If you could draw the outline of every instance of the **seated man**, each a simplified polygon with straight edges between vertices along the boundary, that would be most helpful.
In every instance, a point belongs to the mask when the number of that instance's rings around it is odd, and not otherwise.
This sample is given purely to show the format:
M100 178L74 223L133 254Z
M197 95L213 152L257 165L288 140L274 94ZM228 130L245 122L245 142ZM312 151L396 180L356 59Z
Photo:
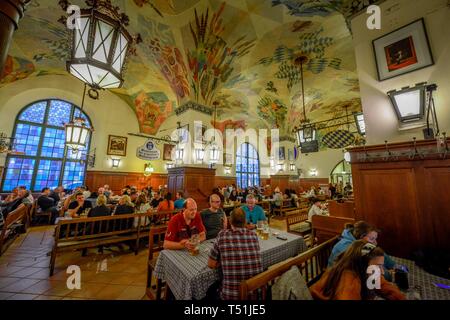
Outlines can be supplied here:
M192 251L193 247L189 241L192 235L198 234L200 243L206 239L205 229L200 216L197 210L197 205L194 199L188 198L185 203L183 211L178 213L170 219L165 237L164 243L163 245L164 249L179 250L186 248Z
M209 198L210 208L202 210L201 215L202 221L206 229L206 239L216 238L218 233L223 229L226 229L227 225L227 218L224 211L220 207L221 201L220 197L216 194L212 194Z
M49 223L54 224L56 219L59 215L59 211L56 207L55 200L51 197L50 196L50 188L46 187L42 189L42 195L38 197L37 201L37 205L41 208L42 212L50 212L51 214L51 219Z
M68 212L71 217L76 217L80 215L81 213L87 209L91 209L92 205L90 201L86 201L82 192L76 194L75 198L76 200L70 203L68 207Z
M185 201L184 196L183 190L182 192L181 190L176 193L176 200L174 201L174 205L175 209L182 209Z
M242 208L246 215L247 227L249 229L255 229L258 221L265 221L266 217L263 208L258 205L256 205L256 200L254 195L253 194L249 194L246 198L246 205L243 205Z
M256 275L263 271L258 237L254 232L245 228L246 222L245 213L241 208L233 209L230 217L231 229L224 229L219 233L209 254L208 266L214 269L220 267L223 275L222 282L220 288L220 298L223 300L239 300L240 282Z
M325 214L322 207L320 200L319 200L316 198L312 198L311 201L313 204L309 210L308 215L308 222L311 222L312 216L315 215L323 215Z

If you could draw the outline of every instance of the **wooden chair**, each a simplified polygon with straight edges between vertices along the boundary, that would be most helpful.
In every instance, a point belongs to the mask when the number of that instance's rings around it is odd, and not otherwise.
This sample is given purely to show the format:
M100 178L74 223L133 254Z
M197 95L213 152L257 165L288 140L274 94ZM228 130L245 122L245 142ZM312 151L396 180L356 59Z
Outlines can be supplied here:
M15 210L9 213L6 218L3 222L3 224L0 235L0 256L6 250L15 238L18 233L17 230L22 227L23 227L26 222L28 212L29 208L25 205L22 204Z
M156 287L151 285L152 279L152 274L155 269L157 258L154 257L154 253L163 250L164 237L167 230L167 225L162 225L158 226L154 226L150 228L149 237L149 248L148 261L147 282L146 293L149 298L153 300L160 300L161 298L162 287L166 284L160 279L156 279ZM151 289L156 289L156 295L154 295Z
M333 247L337 241L337 237L335 237L322 244L302 253L296 257L287 260L249 279L242 281L240 287L240 300L248 300L252 297L258 296L257 297L262 300L270 300L271 296L269 295L270 289L275 282L275 280L286 272L293 266L297 266L309 286L315 283L323 274L327 267L329 256Z

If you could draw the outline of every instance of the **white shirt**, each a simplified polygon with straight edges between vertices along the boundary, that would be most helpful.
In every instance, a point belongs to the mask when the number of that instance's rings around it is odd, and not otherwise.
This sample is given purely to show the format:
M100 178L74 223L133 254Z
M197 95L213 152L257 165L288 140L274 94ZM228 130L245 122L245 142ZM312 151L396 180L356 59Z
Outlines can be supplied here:
M312 222L311 221L312 217L314 215L323 215L323 210L318 207L319 206L313 205L310 209L308 213L308 221Z

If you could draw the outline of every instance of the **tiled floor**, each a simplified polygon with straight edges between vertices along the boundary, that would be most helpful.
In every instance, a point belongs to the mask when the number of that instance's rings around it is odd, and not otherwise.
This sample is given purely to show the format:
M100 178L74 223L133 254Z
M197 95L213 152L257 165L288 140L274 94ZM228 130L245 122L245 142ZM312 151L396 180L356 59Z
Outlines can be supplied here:
M122 252L116 247L111 247L113 251L105 250L103 254L98 254L96 249L91 249L86 257L81 257L81 251L60 254L57 258L54 275L49 277L49 257L47 253L51 251L53 240L53 227L34 227L26 234L20 235L0 258L0 300L10 299L17 300L27 300L108 299L130 300L147 299L145 292L147 251L143 250L136 256L128 251L127 245ZM66 283L70 274L65 273L68 265L79 265L81 270L81 290L69 290Z
M87 256L82 257L80 251L69 252L57 255L54 275L49 277L49 253L52 247L54 226L43 226L30 228L26 234L21 234L0 258L0 300L10 299L17 300L45 300L90 299L110 299L126 300L147 299L145 292L147 265L147 250L141 250L137 256L129 251L127 245L122 252L113 245L110 250L105 250L103 254L99 254L96 249L90 249ZM66 282L70 275L66 273L67 267L71 265L78 265L81 270L81 289L68 289ZM286 229L284 220L271 219L270 226L277 229Z

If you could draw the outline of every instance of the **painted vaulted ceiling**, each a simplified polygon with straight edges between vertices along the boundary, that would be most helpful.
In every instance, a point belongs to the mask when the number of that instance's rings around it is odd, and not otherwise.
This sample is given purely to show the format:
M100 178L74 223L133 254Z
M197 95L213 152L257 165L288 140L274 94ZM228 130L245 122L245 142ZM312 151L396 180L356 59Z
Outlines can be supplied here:
M292 62L300 53L310 58L304 68L304 82L307 117L313 121L320 121L345 114L345 106L351 112L361 111L361 106L355 59L351 35L345 18L374 1L320 0L157 0L150 1L163 13L161 18L152 8L148 0L113 0L130 18L130 34L140 34L143 40L137 47L136 55L131 57L127 69L123 89L112 90L136 112L142 133L156 134L164 121L174 113L175 108L190 100L210 107L215 100L219 102L218 111L219 123L251 128L280 128L282 134L288 134L303 118L300 69ZM6 76L0 84L2 86L21 79L51 74L66 75L65 66L69 51L68 32L58 19L64 14L55 0L33 0L14 37L14 41L7 65ZM85 7L84 1L75 1L71 3ZM322 135L338 127L321 131Z

